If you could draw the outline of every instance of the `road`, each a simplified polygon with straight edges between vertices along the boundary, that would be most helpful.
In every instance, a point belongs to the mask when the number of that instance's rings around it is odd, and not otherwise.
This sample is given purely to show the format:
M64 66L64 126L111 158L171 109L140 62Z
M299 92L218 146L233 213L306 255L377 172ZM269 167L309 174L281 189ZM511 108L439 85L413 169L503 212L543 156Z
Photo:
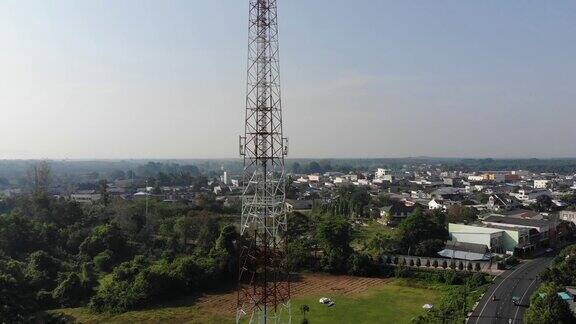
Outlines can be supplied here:
M499 323L506 324L510 323L519 324L523 323L523 316L529 304L530 297L539 284L538 274L544 270L550 264L553 259L554 255L545 255L535 259L526 261L512 269L504 272L497 278L484 295L468 320L469 324L477 324ZM514 305L512 301L512 296L516 296L520 298L519 306Z

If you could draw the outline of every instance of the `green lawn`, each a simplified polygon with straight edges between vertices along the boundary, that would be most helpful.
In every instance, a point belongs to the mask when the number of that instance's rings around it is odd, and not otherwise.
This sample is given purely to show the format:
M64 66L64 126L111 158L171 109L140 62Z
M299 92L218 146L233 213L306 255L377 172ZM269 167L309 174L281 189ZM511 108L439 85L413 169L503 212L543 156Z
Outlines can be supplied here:
M427 287L425 283L419 283L413 280L397 280L369 289L356 296L344 296L337 293L310 297L292 299L292 305L293 323L299 323L302 317L299 310L301 305L306 304L311 308L307 316L311 324L364 323L409 323L411 319L423 313L422 305L426 303L437 304L446 290L444 286L432 287ZM157 307L146 310L133 311L118 315L93 314L84 308L62 309L54 312L63 313L73 318L80 323L185 323L220 324L233 323L234 319L230 316L220 316L201 311L197 306L178 306ZM318 302L319 297L329 297L337 304L330 308Z
M368 292L357 297L346 297L337 295L323 296L331 298L337 305L330 307L320 304L318 300L321 296L292 300L293 323L299 323L302 317L299 310L301 305L306 304L311 308L307 316L311 324L356 323L409 323L411 319L423 313L422 306L426 303L437 304L446 290L439 288L431 288L419 287L407 281L396 280L379 288L372 288Z
M366 226L358 226L353 230L352 237L352 246L357 249L361 249L364 245L379 234L386 237L393 237L397 229L386 226L379 223L375 220L368 220Z

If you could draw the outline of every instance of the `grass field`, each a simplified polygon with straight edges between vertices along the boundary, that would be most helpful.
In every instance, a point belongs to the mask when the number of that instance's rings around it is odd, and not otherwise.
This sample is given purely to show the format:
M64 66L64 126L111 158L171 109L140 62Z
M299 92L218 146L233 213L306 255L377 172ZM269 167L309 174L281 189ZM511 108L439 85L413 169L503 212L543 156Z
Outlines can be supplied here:
M294 299L292 305L294 322L299 323L302 317L299 310L301 305L306 304L311 308L307 316L311 324L344 323L393 323L397 324L404 323L409 323L411 319L423 313L422 305L426 303L436 304L444 293L442 289L434 289L415 287L403 281L393 281L383 286L369 289L366 293L359 296L346 296L334 295L324 296L330 298L335 302L335 306L328 307L319 303L319 296Z
M412 281L371 278L361 278L346 276L334 276L318 274L308 274L294 284L295 296L292 301L293 323L300 323L301 315L299 309L302 304L306 304L311 308L307 316L311 324L334 323L409 323L412 318L422 313L422 305L426 303L437 303L445 291L441 288L429 288L416 284ZM211 294L202 298L183 298L166 305L160 305L151 309L129 312L116 316L94 314L83 308L65 309L56 311L66 314L81 323L204 323L208 324L233 323L235 294L232 290L231 292ZM329 297L337 304L333 307L329 308L317 302L320 297Z
M352 246L356 249L363 249L366 243L376 236L380 235L384 237L393 237L397 233L397 229L382 225L375 220L369 220L366 224L354 228L352 235Z

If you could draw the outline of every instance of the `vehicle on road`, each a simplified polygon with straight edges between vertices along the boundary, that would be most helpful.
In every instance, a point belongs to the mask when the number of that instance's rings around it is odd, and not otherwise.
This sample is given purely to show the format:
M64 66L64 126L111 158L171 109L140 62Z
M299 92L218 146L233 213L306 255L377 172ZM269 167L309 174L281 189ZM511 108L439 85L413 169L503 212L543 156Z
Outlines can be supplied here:
M519 306L520 299L521 298L517 296L513 296L512 299L513 304L517 306L518 304Z
M551 248L548 248L544 251L547 253L548 253L555 251Z

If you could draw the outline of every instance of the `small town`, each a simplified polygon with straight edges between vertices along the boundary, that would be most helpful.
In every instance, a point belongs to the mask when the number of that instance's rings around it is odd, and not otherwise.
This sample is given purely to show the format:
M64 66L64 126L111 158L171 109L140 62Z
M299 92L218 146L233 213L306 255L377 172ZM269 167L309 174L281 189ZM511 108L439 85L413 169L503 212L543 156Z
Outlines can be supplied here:
M185 0L0 1L0 108L3 123L0 129L0 324L135 324L576 324L576 87L576 1L538 1L242 0L189 1Z

